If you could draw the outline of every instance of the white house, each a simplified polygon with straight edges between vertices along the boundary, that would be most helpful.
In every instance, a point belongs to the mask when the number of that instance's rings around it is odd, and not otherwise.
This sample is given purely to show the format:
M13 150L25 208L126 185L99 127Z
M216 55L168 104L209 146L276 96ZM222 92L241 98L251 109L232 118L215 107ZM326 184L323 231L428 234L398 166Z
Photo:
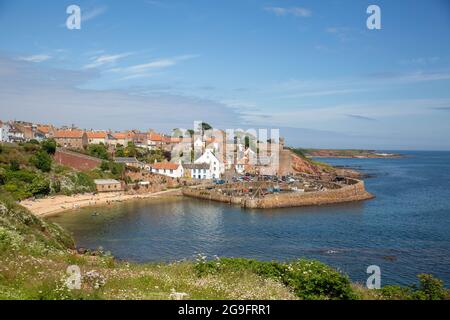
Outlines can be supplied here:
M159 174L174 178L179 178L183 177L184 173L184 169L182 165L180 164L168 162L162 162L158 163L155 163L150 166L150 169L152 173Z
M207 179L213 179L213 176L211 171L211 167L209 164L203 163L199 163L197 164L183 164L183 165L186 175L194 179L204 180Z
M8 134L8 138L10 142L22 142L26 141L24 132L14 126L10 126L9 129Z
M8 123L2 122L0 120L0 142L9 142L9 135L10 127Z
M208 149L193 163L198 164L203 164L205 163L210 165L211 175L212 179L217 179L221 177L221 176L225 171L225 167L223 163L217 159L217 158L212 151L212 150Z

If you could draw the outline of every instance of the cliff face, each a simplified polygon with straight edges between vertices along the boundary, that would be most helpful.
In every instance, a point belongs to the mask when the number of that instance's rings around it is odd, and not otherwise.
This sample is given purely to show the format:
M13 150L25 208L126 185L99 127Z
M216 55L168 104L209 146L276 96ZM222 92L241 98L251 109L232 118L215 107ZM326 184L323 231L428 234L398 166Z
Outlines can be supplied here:
M302 157L291 151L289 151L290 153L292 170L293 169L295 173L304 173L314 175L329 175L342 176L359 179L364 176L359 172L351 169L345 168L336 168L326 164Z
M291 165L294 171L298 173L303 173L315 175L319 175L323 173L325 173L325 168L312 163L312 162L297 155L294 152L290 151L291 163Z

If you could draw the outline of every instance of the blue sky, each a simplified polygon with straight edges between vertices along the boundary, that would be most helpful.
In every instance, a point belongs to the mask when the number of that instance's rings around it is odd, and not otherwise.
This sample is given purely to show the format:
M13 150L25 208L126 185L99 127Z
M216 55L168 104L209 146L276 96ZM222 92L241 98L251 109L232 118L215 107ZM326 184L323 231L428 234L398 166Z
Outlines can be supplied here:
M50 122L60 125L73 123L86 128L123 130L127 128L169 130L175 127L191 128L194 120L203 120L221 128L280 128L289 145L308 147L450 150L450 4L447 0L345 1L336 0L312 1L259 1L255 0L179 1L138 0L130 1L0 1L0 118ZM69 30L65 27L66 9L71 3L80 6L83 18L80 30ZM366 29L367 8L371 3L380 6L382 15L382 30Z

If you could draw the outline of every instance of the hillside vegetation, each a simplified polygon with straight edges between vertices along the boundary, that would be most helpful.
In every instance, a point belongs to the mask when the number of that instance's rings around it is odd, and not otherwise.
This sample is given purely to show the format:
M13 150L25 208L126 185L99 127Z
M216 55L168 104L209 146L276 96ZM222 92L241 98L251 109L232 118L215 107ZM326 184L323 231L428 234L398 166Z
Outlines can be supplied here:
M60 166L53 161L53 155L56 150L56 143L51 140L47 140L41 143L35 141L19 144L2 144L0 147L0 190L11 195L15 200L21 200L32 197L41 197L50 195L63 194L68 195L95 191L94 179L103 178L119 178L124 170L123 166L106 161L100 168L87 172L78 172L68 167Z

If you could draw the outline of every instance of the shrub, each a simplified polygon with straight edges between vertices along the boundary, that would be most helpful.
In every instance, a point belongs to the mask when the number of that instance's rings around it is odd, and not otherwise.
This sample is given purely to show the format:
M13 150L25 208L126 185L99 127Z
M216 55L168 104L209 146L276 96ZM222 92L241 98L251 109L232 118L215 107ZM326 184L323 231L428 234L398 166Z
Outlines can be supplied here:
M57 145L55 140L51 139L47 140L44 140L41 145L42 149L48 153L49 154L55 154Z
M48 195L50 192L50 181L47 179L43 177L37 176L33 181L28 190L31 193L36 196L41 196Z
M290 263L268 262L262 262L254 260L244 259L234 259L224 258L213 261L206 261L205 257L201 257L195 265L195 269L198 275L213 274L227 271L238 272L249 271L261 276L277 280L292 288L295 294L299 297L305 299L353 299L357 296L353 291L348 277L331 268L320 262L301 259Z
M447 298L449 293L444 287L444 283L440 280L429 274L418 274L419 281L419 285L418 289L415 293L417 299L434 300L442 300Z
M88 146L87 150L89 154L89 155L102 159L107 160L109 159L109 155L106 147L102 144L93 144Z
M38 169L44 172L50 172L52 163L52 159L49 155L49 154L42 150L36 153L31 160L31 161L35 166Z
M109 162L105 161L102 161L101 166L100 164L100 169L103 171L108 171L110 170L110 166Z
M444 288L444 285L442 281L428 274L418 274L419 281L419 285L417 286L402 287L398 286L386 286L381 289L381 292L384 299L393 300L443 300L448 298L449 294L448 290Z

